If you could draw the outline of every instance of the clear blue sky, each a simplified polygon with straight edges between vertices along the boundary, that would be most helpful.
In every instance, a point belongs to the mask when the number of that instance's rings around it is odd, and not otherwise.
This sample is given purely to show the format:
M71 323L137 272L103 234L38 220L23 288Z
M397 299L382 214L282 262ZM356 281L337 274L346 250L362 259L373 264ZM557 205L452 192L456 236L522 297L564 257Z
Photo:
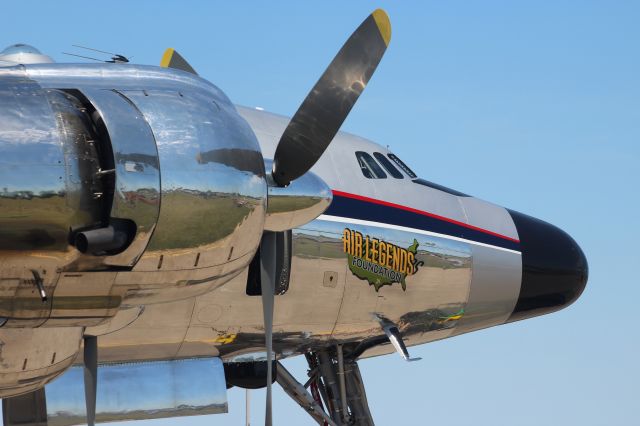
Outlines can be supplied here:
M386 2L210 2L122 1L88 2L19 2L3 3L0 46L22 41L34 45L61 62L70 59L60 54L77 43L134 56L134 62L157 65L165 47L176 47L202 75L223 89L234 102L291 115L346 38L373 9L383 6L390 16L393 29L392 43L368 87L342 128L389 146L423 177L554 223L569 232L582 245L590 264L590 279L585 293L573 306L559 313L466 335L412 349L423 361L407 364L394 355L361 362L371 408L378 425L584 425L639 424L640 337L637 307L640 298L638 200L640 149L640 3L631 1L601 2L580 1ZM230 414L179 423L192 425L244 425L244 391L230 392ZM313 424L308 417L276 387L274 423L285 425ZM261 424L263 406L261 392L253 392L254 425ZM295 359L288 363L301 379L306 366ZM145 421L146 425L177 424Z

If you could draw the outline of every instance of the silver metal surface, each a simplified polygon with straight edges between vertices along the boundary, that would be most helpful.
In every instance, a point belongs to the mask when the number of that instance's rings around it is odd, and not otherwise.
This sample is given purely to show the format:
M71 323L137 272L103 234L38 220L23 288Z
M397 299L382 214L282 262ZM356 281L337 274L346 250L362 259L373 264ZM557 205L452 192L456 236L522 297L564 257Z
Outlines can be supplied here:
M118 312L127 289L113 285L117 273L106 271L77 273L71 272L64 272L59 275L52 302L51 312L48 319L43 323L43 327L72 326L81 326L85 327L96 326L108 320Z
M69 280L59 272L78 272L84 283L93 280L87 270L113 269L112 276L100 278L101 287L71 285L81 292L73 295L63 288L57 293L69 296L53 303L53 311L76 315L86 322L68 317L68 325L94 326L116 313L123 296L130 304L167 302L200 295L226 282L245 267L253 257L262 233L267 198L262 157L255 136L221 91L202 78L172 70L130 65L97 65L44 64L0 69L0 180L3 186L0 195L0 251L4 304L0 303L0 315L9 318L8 327L19 318L18 326L40 325L48 317L52 302L43 304L30 294L32 270L40 274L46 294L56 294L55 286ZM69 242L69 231L105 226L105 220L127 219L136 223L135 237L124 252L114 255L82 255ZM112 206L105 200L108 190L96 146L113 151L115 188ZM107 140L97 140L87 109L95 107L106 127ZM60 325L61 317L54 315L46 326ZM95 297L80 304L81 296Z
M125 251L114 256L104 256L102 261L105 265L116 266L133 266L145 250L158 219L160 204L160 166L154 136L149 126L140 112L123 96L112 90L86 88L81 91L96 109L105 125L111 147L115 169L115 185L110 215L111 218L128 219L135 223L136 235Z
M256 251L266 219L267 228L281 229L295 225L290 289L278 298L274 321L274 350L284 357L303 352L309 345L342 344L346 354L359 349L361 358L390 352L394 349L378 342L386 336L371 314L378 314L397 324L408 346L452 336L459 324L461 332L502 322L517 297L519 256L490 248L417 232L324 217L303 226L330 202L330 189L376 198L511 235L513 226L504 210L485 202L459 201L457 197L404 180L379 180L374 185L360 173L353 151L386 152L383 147L341 132L313 169L317 179L310 173L282 190L270 190L268 210L263 155L270 157L288 119L243 109L261 143L219 89L198 77L177 71L130 65L40 65L0 68L0 93L7 102L0 102L0 233L4 233L0 249L0 317L8 318L0 335L10 326L90 326L101 332L101 360L166 359L210 354L213 349L226 358L264 351L264 333L259 299L246 296L246 268ZM92 260L68 244L69 230L100 225L103 215L99 196L103 183L98 155L90 142L96 136L74 89L83 94L103 118L114 153L116 189L109 216L133 220L137 226L136 238L125 252ZM423 265L401 282L376 282L354 271L343 241L344 228L405 249L417 242L416 259ZM483 303L506 288L498 309ZM49 298L45 303L35 290L36 274ZM16 347L29 351L38 345L27 339ZM510 255L507 268L499 269L504 255ZM357 346L371 340L372 346Z
M372 154L376 152L386 154L390 151L383 146L364 138L344 132L338 132L334 140L311 170L329 185L331 189L374 198L420 210L486 229L513 238L518 238L513 222L504 208L488 202L471 197L458 197L439 190L416 184L409 179L368 179L363 176L356 159L355 151L363 151ZM253 129L260 143L261 149L265 158L273 158L276 146L290 119L284 116L252 108L237 106L238 113L246 119ZM423 153L417 151L415 159L404 159L410 166L421 160Z
M302 226L316 218L326 210L333 198L331 190L325 182L312 172L307 172L286 187L281 187L272 182L269 175L268 180L268 205L264 228L269 231L284 231ZM271 160L265 160L265 169L270 171L272 162Z
M521 254L495 250L480 246L473 246L473 276L469 300L465 310L465 314L459 322L453 334L457 335L505 323L513 311L520 292L522 268L522 259Z
M210 97L218 103L231 106L230 100L219 88L202 78L176 70L152 66L125 64L36 64L32 65L9 67L0 69L0 78L7 76L16 76L27 77L37 82L44 88L76 88L81 89L86 87L95 89L120 90L139 90L143 88L162 90L183 90L188 89Z
M131 306L133 307L120 308L114 316L105 321L102 321L99 325L85 328L85 334L95 336L100 336L116 332L128 326L138 319L144 311L144 306Z
M2 62L17 64L25 64L48 63L54 62L51 57L43 54L37 49L32 46L20 43L9 46L0 52L0 66L2 66Z
M294 256L292 282L297 282L295 272L301 268L316 272L314 280L322 282L322 270L344 270L345 281L341 286L342 306L332 333L334 338L347 341L358 335L358 339L384 334L377 318L382 317L397 325L408 345L449 336L459 319L454 315L464 309L467 301L471 282L471 249L468 244L436 237L391 229L321 220L317 220L304 227L297 236L299 242L307 240L306 244L294 245ZM363 239L368 237L406 250L417 243L415 256L416 268L413 274L402 274L405 285L399 280L389 280L383 272L366 274L358 265L377 264L364 260L354 263L356 256L350 257L345 251L344 233L346 229L359 233ZM306 250L314 245L323 247L315 256ZM320 270L312 264L323 258Z
M304 353L306 348L343 343L346 358L362 340L379 338L385 344L367 348L360 357L394 352L378 322L372 314L377 313L397 324L407 347L451 336L464 313L459 312L466 307L471 281L472 250L466 243L372 227L365 227L322 220L316 220L301 229L293 230L291 284L286 293L276 296L274 319L274 350L282 357ZM101 337L101 360L145 359L151 357L186 356L209 351L214 347L224 359L264 359L264 329L260 297L250 297L246 295L247 275L246 270L220 288L196 298L194 303L187 301L147 306L138 319L122 330ZM374 285L357 277L350 269L342 238L346 225L365 234L407 248L418 238L417 259L425 263L416 273L406 278L406 291L399 282L383 286L376 292ZM324 286L326 271L334 273L335 287Z
M422 213L517 239L514 223L506 209L471 197L461 197L403 179L367 179L361 174L354 152L389 154L385 147L340 131L310 172L283 189L267 188L263 157L272 158L290 119L250 109L236 109L216 86L194 75L170 69L124 64L43 64L12 66L0 61L0 349L0 397L39 388L75 362L83 330L100 335L100 361L169 360L218 355L227 359L256 359L264 353L265 333L259 297L247 297L247 269L265 229L278 231L294 226L290 288L276 297L277 308L273 320L273 348L280 358L341 346L341 397L334 406L348 405L357 425L373 424L355 358L392 353L387 335L404 356L408 347L503 323L512 312L520 291L522 260L517 250L499 250L492 246L424 230L390 224L381 215L370 222L335 216L317 216L331 201L331 190ZM103 416L109 419L164 417L226 409L226 401L201 397L225 392L223 370L217 358L214 367L201 360L104 366L106 381ZM135 221L135 236L126 250L114 255L83 255L70 244L70 232L104 226L110 218ZM346 247L345 231L359 233L370 241L406 250L414 246L415 271L385 275L383 263L352 254ZM84 420L79 370L75 368L54 384L52 409L58 406L59 425ZM89 113L96 107L110 137L101 141ZM114 171L104 170L104 151L96 142L108 142L114 158ZM105 199L109 172L116 182L112 206ZM397 325L397 333L382 329L376 317ZM303 392L293 391L301 405L313 404ZM325 367L333 366L332 354L324 353ZM324 123L303 117L311 129ZM178 387L187 393L179 393L183 406L173 398ZM322 105L312 104L310 110L321 113Z
M82 329L78 327L64 327L60 328L0 328L0 357L1 361L0 388L0 398L5 398L32 391L41 387L71 366L77 356L82 338Z
M157 226L147 251L135 268L136 271L157 271L160 256L164 257L161 270L194 269L195 253L200 253L197 268L219 265L255 252L261 236L266 204L266 186L261 155L254 135L244 121L231 109L194 92L146 91L126 91L121 92L136 105L151 126L156 139L162 172L162 205Z
M92 148L82 140L89 136L88 124L70 99L60 92L43 90L35 82L22 78L0 79L0 174L0 249L5 256L20 254L21 259L29 257L34 250L57 258L56 266L64 266L74 257L69 255L68 233L71 226L91 225L96 219L95 209L90 200L91 195L81 185L81 179L89 177L96 166L94 153L86 154Z
M91 227L100 221L100 205L94 194L101 191L101 184L95 175L99 167L90 121L75 97L60 91L42 89L34 82L23 77L0 78L0 202L0 316L10 318L5 326L38 326L47 318L52 306L52 297L60 271L72 268L82 255L68 243L71 229ZM46 301L32 291L35 281L39 281L47 295Z
M399 331L398 327L394 324L385 322L381 320L381 325L387 337L398 354L406 361L410 362L422 360L420 357L411 357L408 352L407 348Z
M127 364L107 364L98 366L96 413L96 422L100 422L168 418L223 413L227 412L226 388L223 365L219 358L201 358L173 361L163 361ZM86 424L86 416L83 385L83 367L72 367L64 375L45 387L47 402L48 421L50 426L66 426Z

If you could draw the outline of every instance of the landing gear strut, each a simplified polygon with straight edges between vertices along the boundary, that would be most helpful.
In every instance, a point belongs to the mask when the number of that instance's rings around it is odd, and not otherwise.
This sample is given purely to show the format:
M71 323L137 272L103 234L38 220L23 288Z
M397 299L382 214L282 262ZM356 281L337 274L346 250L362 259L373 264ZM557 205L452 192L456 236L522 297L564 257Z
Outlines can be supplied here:
M278 368L279 373L277 380L287 394L309 413L318 424L328 426L344 426L348 425L363 426L373 426L374 423L369 409L363 382L356 360L343 356L342 346L338 345L334 350L325 350L307 353L306 358L309 365L309 380L303 385L296 381L294 377L279 363Z

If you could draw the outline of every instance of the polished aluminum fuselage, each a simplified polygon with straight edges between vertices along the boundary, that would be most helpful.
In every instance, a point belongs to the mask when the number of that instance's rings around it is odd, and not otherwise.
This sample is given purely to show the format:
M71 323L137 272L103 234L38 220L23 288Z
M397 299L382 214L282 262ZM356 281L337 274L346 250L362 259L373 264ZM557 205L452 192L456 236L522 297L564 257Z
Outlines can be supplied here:
M4 242L32 241L18 250L4 243L0 252L4 327L0 329L4 387L9 394L19 380L24 389L37 387L75 362L83 333L98 336L100 361L162 360L206 356L251 360L260 358L265 350L261 298L247 295L248 266L257 249L266 222L277 230L286 228L276 214L267 216L267 188L262 159L271 159L288 118L232 105L221 91L203 79L178 71L130 65L52 65L0 68L0 90L16 102L0 104L0 182L0 232ZM392 352L391 345L378 345L383 334L380 317L396 323L410 346L504 323L512 313L520 291L522 263L520 251L457 236L386 222L328 213L294 229L289 290L275 298L274 345L280 357L296 355L313 348L340 343L366 357ZM389 153L381 145L341 132L312 170L337 194L351 194L379 204L399 206L513 240L519 237L506 209L472 197L462 197L404 179L366 179L355 158L355 151ZM97 220L92 202L96 195L84 185L100 168L85 165L86 137L62 129L51 97L78 91L102 115L114 149L116 184L110 217L132 219L138 227L136 236L126 250L113 256L82 254L69 243L69 228L89 226ZM419 243L415 257L422 265L406 277L404 286L397 282L378 287L352 271L344 239L345 228L401 249ZM43 303L34 289L35 269L51 297ZM40 243L46 237L52 239L47 246ZM33 237L33 228L44 232Z
M512 313L520 291L521 255L516 251L410 228L337 217L326 214L293 231L293 255L289 289L275 300L274 345L282 356L297 355L309 349L337 343L354 344L385 335L377 318L381 316L400 325L408 345L420 344L504 323ZM248 269L219 288L190 300L146 307L143 314L128 326L101 338L101 354L105 361L154 358L191 356L198 355L220 355L226 359L250 360L264 356L264 338L260 297L246 296ZM366 179L361 172L353 152L360 151L388 153L385 148L362 138L341 132L312 170L335 191L349 193L398 204L457 220L516 239L517 235L509 214L501 207L470 197L460 197L414 183L409 179ZM406 278L406 291L397 283L382 286L378 291L365 280L361 280L350 271L342 239L345 227L403 247L409 247L416 238L419 243L418 256L425 264L413 275ZM285 117L243 107L237 109L256 132L264 157L270 158L288 121ZM394 352L391 344L369 347L361 356L372 356Z

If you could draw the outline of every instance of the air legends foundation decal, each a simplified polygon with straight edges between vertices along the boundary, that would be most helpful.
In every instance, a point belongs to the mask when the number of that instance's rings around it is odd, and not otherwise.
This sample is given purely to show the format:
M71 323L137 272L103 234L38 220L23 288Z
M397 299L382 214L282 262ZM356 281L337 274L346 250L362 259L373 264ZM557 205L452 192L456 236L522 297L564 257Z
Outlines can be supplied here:
M406 290L406 277L415 274L424 263L416 259L418 243L416 239L407 249L369 236L345 227L342 238L344 251L348 256L349 268L354 275L360 279L368 281L378 291L382 286L400 282L403 290Z

